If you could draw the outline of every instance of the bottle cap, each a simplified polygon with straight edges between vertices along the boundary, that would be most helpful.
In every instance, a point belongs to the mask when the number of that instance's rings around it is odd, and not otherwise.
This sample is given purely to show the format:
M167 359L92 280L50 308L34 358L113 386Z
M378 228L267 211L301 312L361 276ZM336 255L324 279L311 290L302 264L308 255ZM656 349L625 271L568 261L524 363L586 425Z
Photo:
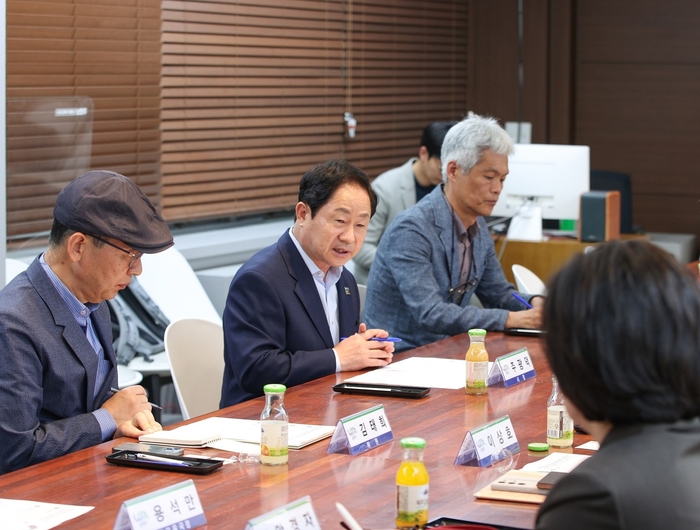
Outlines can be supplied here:
M286 386L281 384L266 384L263 389L265 393L284 393L286 390Z
M405 449L424 449L426 445L426 441L424 439L416 437L409 437L401 439L401 447Z
M469 336L485 336L487 333L487 331L483 329L470 329L468 332Z
M541 442L533 442L528 444L528 450L533 451L539 452L548 451L549 449L549 444Z

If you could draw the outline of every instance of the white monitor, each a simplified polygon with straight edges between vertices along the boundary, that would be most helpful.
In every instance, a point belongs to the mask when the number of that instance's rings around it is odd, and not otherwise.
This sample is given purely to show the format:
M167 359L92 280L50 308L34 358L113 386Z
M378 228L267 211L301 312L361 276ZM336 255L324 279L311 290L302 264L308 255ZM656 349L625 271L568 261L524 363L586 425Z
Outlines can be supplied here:
M590 189L590 150L588 146L539 144L515 144L515 154L509 157L509 173L506 178L500 197L491 215L495 217L512 217L522 209L524 203L532 202L541 207L542 219L567 220L579 221L580 195Z

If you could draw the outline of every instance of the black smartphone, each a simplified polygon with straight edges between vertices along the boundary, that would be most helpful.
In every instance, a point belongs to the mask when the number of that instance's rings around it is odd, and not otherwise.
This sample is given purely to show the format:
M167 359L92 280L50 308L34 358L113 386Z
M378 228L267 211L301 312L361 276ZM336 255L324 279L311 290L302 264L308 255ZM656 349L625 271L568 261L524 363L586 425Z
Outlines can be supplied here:
M180 456L185 452L183 447L155 445L140 443L125 443L113 447L111 452L125 451L129 451L162 456Z
M210 473L221 467L224 463L220 460L202 459L194 457L176 456L161 456L131 451L118 451L118 452L110 454L105 457L107 461L111 464L155 470L169 471L202 475Z
M567 473L559 472L550 472L541 479L541 480L537 482L537 488L539 489L548 490L552 488L554 484L562 478L567 475Z
M393 386L372 384L348 383L341 383L333 386L333 391L348 394L359 394L375 396L388 397L414 398L415 399L424 397L430 392L430 388L426 387Z
M520 328L507 328L503 330L503 333L507 335L530 336L541 336L547 333L545 331L540 329Z

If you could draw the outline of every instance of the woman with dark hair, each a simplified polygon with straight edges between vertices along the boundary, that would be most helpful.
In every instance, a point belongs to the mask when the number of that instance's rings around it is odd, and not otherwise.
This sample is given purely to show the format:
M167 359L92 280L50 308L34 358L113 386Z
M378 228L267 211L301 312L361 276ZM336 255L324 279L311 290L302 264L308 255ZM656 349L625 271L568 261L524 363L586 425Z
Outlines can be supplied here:
M700 528L700 334L700 289L697 279L667 253L643 240L606 243L588 254L577 256L549 282L543 317L548 360L566 398L566 406L572 418L602 444L599 451L561 480L551 491L538 514L536 529L655 529Z

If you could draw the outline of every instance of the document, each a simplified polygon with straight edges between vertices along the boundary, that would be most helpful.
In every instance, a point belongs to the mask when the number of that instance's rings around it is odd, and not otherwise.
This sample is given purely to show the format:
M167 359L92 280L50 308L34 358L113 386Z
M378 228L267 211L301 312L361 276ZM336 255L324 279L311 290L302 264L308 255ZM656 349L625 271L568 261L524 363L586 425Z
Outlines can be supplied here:
M0 499L0 519L2 528L9 528L15 530L48 530L90 511L95 507L89 506L77 506L47 503L23 500Z
M140 436L139 441L145 443L149 443L190 447L214 447L224 449L224 447L239 447L244 450L247 447L218 442L227 440L249 444L257 444L259 453L260 436L261 432L260 421L254 420L216 417L212 417L168 431L164 431ZM336 426L311 425L289 423L289 449L299 449L318 441L331 436ZM255 454L255 450L251 446L250 451L240 451Z
M450 389L457 389L464 388L466 383L466 361L450 359L427 357L411 357L348 379L343 382L397 386L424 387ZM489 363L489 370L493 363Z
M522 469L526 471L539 472L543 472L547 473L552 471L563 472L570 472L581 463L590 457L590 455L562 453L555 452L540 460L527 464Z

